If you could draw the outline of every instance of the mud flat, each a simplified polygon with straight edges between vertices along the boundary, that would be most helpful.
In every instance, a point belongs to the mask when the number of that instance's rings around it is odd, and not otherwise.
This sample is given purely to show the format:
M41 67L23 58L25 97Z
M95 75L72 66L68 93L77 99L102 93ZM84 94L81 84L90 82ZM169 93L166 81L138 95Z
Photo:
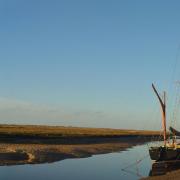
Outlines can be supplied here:
M27 144L1 144L0 149L0 166L7 165L29 164L49 163L66 159L73 158L82 158L89 157L96 154L101 154L115 152L122 151L135 145L137 144L133 143L129 143L121 142L123 143L118 142L120 143L110 143L92 144L70 145L59 145Z

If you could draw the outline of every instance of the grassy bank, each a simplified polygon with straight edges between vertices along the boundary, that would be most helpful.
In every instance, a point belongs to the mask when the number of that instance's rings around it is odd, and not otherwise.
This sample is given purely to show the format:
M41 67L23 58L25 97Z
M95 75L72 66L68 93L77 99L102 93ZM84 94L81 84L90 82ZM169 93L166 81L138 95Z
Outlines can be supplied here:
M53 126L25 125L0 125L0 135L8 135L17 136L15 135L22 136L30 136L49 137L74 137L94 136L110 136L108 137L114 136L139 135L144 136L148 136L159 135L159 131L155 131L137 130L130 130L118 129L98 128L85 128L73 127Z
M134 130L111 129L105 128L83 128L73 127L51 126L47 126L25 125L0 125L0 142L6 143L25 143L52 144L83 144L104 142L115 141L119 141L119 138L121 138L121 141L127 140L127 138L134 138L136 141L138 137L140 139L137 141L144 141L145 138L152 138L152 136L158 137L160 132L156 131L152 131Z

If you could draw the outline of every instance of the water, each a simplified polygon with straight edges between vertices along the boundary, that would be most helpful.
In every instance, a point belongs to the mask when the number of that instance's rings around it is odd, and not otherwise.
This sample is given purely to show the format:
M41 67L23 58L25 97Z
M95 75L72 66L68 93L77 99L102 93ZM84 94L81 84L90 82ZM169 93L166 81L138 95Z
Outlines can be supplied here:
M5 180L42 180L40 179L49 180L92 180L133 180L140 179L140 177L144 177L148 176L151 168L151 161L148 155L148 149L146 145L140 145L142 146L137 146L126 151L114 153L99 155L95 155L89 158L77 159L68 159L61 161L53 163L48 164L32 165L5 166L0 167L0 179ZM138 165L132 165L132 164L146 156L146 158L141 161ZM122 169L126 167L129 166L126 170L128 171L122 171Z

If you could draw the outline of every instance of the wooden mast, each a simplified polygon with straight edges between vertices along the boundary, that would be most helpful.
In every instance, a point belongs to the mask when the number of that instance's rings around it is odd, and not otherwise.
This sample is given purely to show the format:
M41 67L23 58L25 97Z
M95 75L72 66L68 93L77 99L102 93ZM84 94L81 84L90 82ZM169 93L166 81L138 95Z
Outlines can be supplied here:
M163 130L164 144L166 147L166 138L167 140L166 135L166 94L164 91L163 95L163 99L161 98L156 89L154 85L152 83L152 87L154 91L157 96L161 106L162 116L162 124Z

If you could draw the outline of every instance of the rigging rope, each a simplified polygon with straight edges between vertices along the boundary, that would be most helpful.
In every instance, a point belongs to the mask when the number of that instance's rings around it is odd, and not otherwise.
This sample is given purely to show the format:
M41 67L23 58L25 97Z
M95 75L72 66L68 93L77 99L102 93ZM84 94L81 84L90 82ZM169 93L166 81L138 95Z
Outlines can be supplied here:
M177 120L177 116L179 104L180 93L179 90L180 90L179 87L179 83L178 81L178 85L177 87L177 82L175 87L174 94L172 91L172 98L170 99L170 103L168 104L170 104L173 111L172 112L170 116L170 126L175 126ZM180 45L179 43L177 50L175 61L174 65L172 69L173 69L171 79L169 83L169 89L168 91L169 93L172 88L173 83L174 85L175 78L179 78L179 73L177 72L178 62L179 64L180 49ZM176 76L178 77L175 77Z
M179 102L180 96L180 92L179 94L180 90L180 86L179 82L178 82L176 90L176 94L175 99L174 108L171 121L172 126L176 126L175 125L177 122L177 117L179 109L180 101Z

